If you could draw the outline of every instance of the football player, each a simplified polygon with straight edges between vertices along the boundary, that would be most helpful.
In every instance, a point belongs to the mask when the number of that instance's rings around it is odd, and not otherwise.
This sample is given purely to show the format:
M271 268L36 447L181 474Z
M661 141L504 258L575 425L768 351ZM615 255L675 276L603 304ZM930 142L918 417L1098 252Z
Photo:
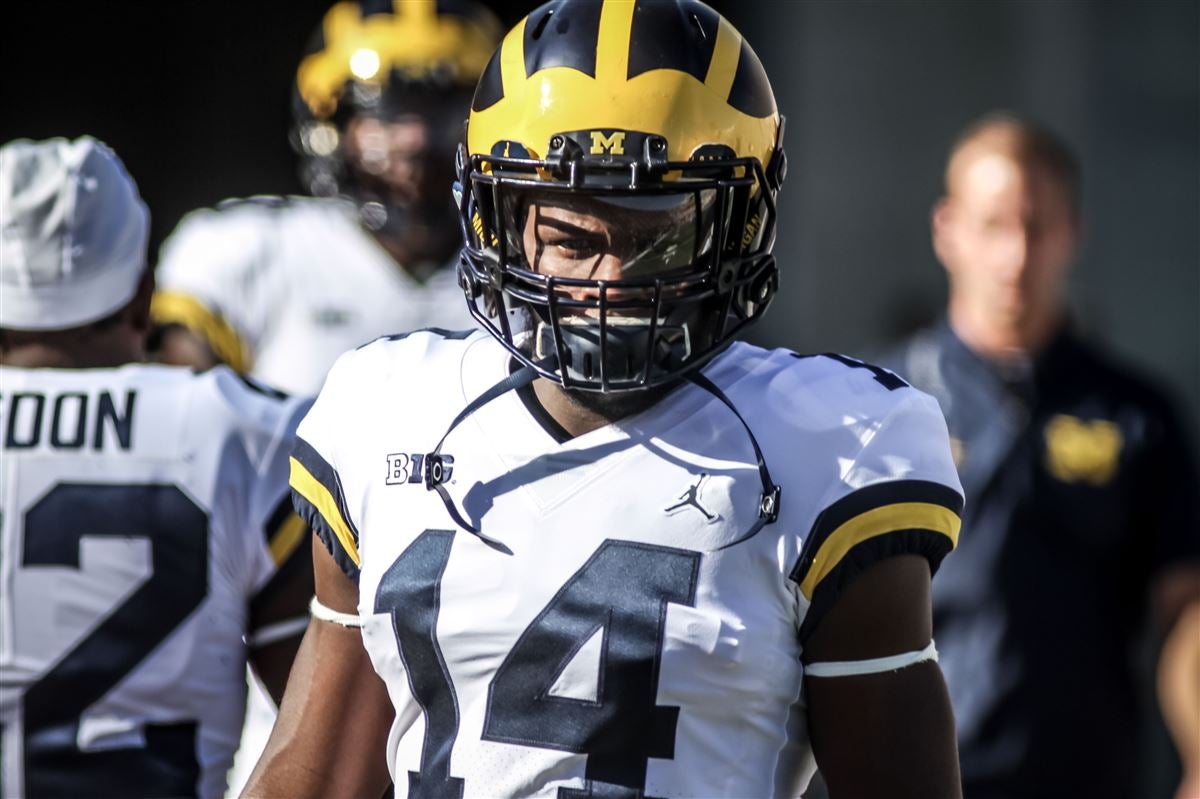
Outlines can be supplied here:
M290 510L286 463L296 425L310 404L253 386L223 366L200 376L185 368L142 364L153 278L145 262L149 217L133 182L111 149L87 138L12 142L0 148L0 495L0 795L14 797L147 796L221 796L242 723L247 657L279 696L296 648L278 642L294 633L283 620L302 614L313 589L307 526Z
M326 14L296 74L291 141L300 156L302 181L313 197L265 197L231 201L187 216L163 247L153 311L161 360L204 368L218 361L290 392L315 394L337 355L382 334L433 325L453 329L470 326L453 270L461 237L448 188L453 176L453 144L459 139L474 86L502 31L492 13L468 0L367 0L335 4Z
M698 0L553 0L511 30L483 73L473 101L456 189L467 238L460 278L481 331L451 335L433 331L383 338L339 359L301 429L290 472L296 505L318 533L314 614L269 745L247 789L250 796L375 795L391 776L401 796L793 796L819 761L835 797L959 797L953 721L930 632L930 575L956 542L962 499L937 403L884 370L842 356L766 351L734 340L765 311L776 290L775 199L784 178L783 127L766 74L750 46L730 24Z

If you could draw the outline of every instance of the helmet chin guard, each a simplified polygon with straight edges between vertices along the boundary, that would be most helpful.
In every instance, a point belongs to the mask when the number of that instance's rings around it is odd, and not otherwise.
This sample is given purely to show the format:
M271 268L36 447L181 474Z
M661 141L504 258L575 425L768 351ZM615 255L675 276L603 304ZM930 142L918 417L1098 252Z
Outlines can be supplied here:
M572 317L563 320L557 328L549 322L539 322L535 331L534 352L536 360L557 363L560 371L573 383L586 383L599 380L621 385L637 381L647 361L667 367L686 361L691 355L688 325L649 324L637 319L619 316L609 319L607 325L588 317Z

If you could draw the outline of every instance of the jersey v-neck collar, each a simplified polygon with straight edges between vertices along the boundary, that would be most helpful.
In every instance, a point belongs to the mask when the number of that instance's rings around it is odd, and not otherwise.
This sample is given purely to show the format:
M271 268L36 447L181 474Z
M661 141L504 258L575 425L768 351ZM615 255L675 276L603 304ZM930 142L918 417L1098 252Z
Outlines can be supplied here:
M569 442L573 437L544 407L537 398L532 383L519 387L515 392L524 405L527 412L534 420L540 424L544 431L560 445ZM510 361L510 373L517 371L520 366L516 361Z
M497 439L508 439L529 434L539 442L536 446L520 448L536 454L560 448L569 449L591 446L597 442L631 438L659 437L695 414L714 399L705 392L685 382L651 407L577 436L572 436L555 421L538 402L531 386L522 391L510 391L472 416L479 418L485 416L488 407L497 408L507 416L509 435L492 436L488 429L483 431L495 446ZM472 342L463 358L461 383L464 406L515 370L511 355L490 336L482 335ZM703 369L711 375L728 355L728 350Z
M639 443L663 438L681 424L690 423L716 399L688 382L670 393L652 407L580 435L561 440L556 431L514 391L510 391L479 409L462 426L471 428L482 443L481 451L490 453L507 472L517 470L540 458L551 457L584 458L593 465L577 480L549 491L533 482L521 486L521 493L542 510L548 510L575 496L602 475L645 450ZM480 335L468 346L461 363L461 386L464 406L510 374L511 354L489 335ZM728 350L704 369L711 375L729 355Z

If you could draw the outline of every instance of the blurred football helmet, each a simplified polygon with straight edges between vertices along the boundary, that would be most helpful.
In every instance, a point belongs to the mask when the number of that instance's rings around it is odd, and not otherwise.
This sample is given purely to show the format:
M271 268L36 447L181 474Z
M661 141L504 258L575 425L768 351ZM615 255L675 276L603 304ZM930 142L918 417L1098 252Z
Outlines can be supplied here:
M451 181L455 146L462 139L462 126L468 111L471 91L502 33L500 23L488 10L470 0L365 0L337 3L326 14L297 70L293 99L292 145L301 156L301 179L314 196L344 196L357 203L363 223L376 232L400 235L411 225L444 225L447 217L453 219L445 186Z
M553 0L533 12L510 31L485 68L472 102L465 146L458 149L456 193L466 241L459 275L475 318L525 364L570 389L613 392L662 386L705 363L766 309L777 289L777 269L771 252L775 235L775 198L786 174L782 123L768 78L757 56L732 25L699 0ZM598 238L620 272L604 272L589 240ZM539 231L544 227L554 236L555 252L549 254Z

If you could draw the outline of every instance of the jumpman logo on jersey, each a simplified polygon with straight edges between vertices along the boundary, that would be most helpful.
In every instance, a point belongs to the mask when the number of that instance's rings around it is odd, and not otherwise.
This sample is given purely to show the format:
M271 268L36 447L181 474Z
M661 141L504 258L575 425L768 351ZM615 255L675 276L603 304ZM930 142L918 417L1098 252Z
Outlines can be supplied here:
M708 474L701 474L696 484L691 486L678 496L679 502L664 509L668 513L689 506L693 506L703 514L708 521L712 521L716 519L715 515L709 513L699 502L698 495L701 487L708 478Z

